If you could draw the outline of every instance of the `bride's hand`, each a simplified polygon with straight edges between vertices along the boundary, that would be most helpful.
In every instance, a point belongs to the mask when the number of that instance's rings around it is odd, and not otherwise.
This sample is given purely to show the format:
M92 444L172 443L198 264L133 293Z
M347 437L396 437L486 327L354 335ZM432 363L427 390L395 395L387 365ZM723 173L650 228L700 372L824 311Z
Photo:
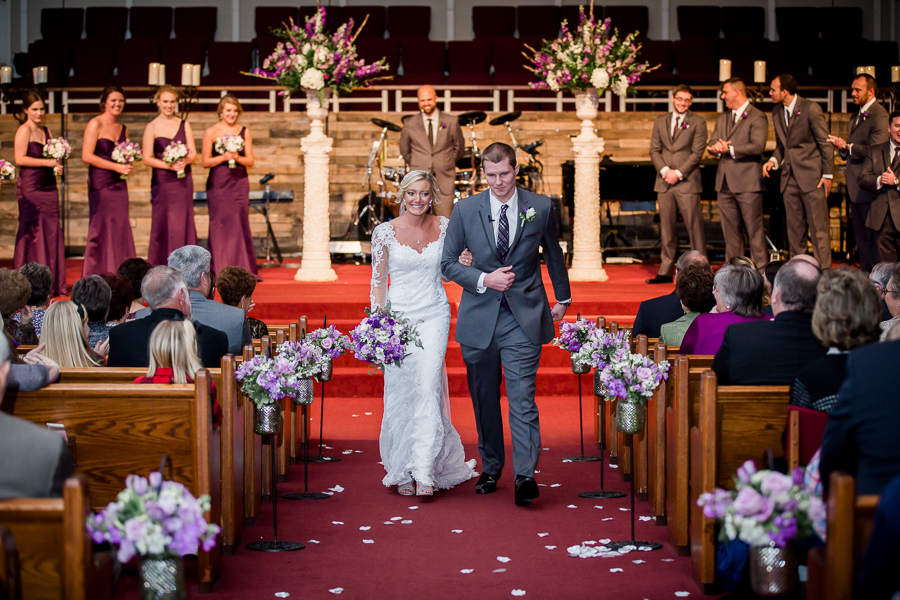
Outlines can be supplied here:
M470 251L466 247L463 251L458 259L460 263L465 266L473 266L473 256Z

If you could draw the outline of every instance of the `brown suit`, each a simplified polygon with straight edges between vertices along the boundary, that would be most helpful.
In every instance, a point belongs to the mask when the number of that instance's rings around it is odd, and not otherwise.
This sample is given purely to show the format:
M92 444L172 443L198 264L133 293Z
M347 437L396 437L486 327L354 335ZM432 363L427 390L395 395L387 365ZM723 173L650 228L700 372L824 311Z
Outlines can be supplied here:
M449 217L453 208L456 162L462 157L465 147L465 141L457 117L444 112L438 112L438 124L434 143L432 146L426 131L422 112L411 116L405 120L399 143L401 155L411 168L430 171L435 177L441 191L440 202L434 205L436 214Z
M891 142L889 141L870 148L857 182L861 188L873 193L875 198L871 205L865 225L878 233L878 250L881 261L897 261L900 253L900 189L893 185L883 185L878 189L879 179L891 163ZM900 170L900 157L893 162L892 170L896 173Z
M859 255L860 269L869 272L878 261L877 234L866 227L866 222L871 205L877 195L859 186L858 179L862 172L864 163L871 147L888 141L888 112L877 101L868 108L866 117L858 113L852 115L848 124L849 132L847 140L849 151L841 154L846 160L846 183L851 202L850 211L855 240Z
M760 269L768 263L763 217L762 196L765 186L762 175L761 161L768 134L768 122L765 114L749 104L736 123L732 125L732 110L727 110L718 117L708 145L713 146L719 139L731 142L731 150L720 156L716 179L717 202L726 246L726 260L744 254L741 221L747 230L752 258Z
M833 147L828 141L828 131L823 111L818 104L797 96L789 124L785 124L785 105L779 104L773 108L774 127L777 139L776 149L772 157L782 171L780 186L785 206L791 256L807 253L807 228L812 239L814 255L824 269L831 268L831 246L828 211L824 187L817 187L824 175L832 175L834 166Z
M687 110L683 116L682 123L672 132L672 111L657 118L653 128L649 152L657 174L654 190L658 193L658 208L660 217L661 255L660 275L673 276L675 256L677 249L677 209L681 210L689 234L692 249L706 254L705 233L700 204L701 180L698 166L704 151L708 132L705 119ZM681 172L681 180L670 186L659 173L664 167Z

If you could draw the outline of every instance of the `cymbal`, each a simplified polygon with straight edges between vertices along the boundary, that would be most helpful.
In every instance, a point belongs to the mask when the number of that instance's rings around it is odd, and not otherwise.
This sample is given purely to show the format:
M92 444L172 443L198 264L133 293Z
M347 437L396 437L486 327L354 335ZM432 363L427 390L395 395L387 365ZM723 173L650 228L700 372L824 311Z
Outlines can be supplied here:
M470 124L478 124L484 121L487 116L485 112L481 111L472 111L463 113L458 116L458 121L461 127L467 126Z
M373 118L369 121L373 124L381 128L386 128L390 131L397 132L401 132L402 128L401 126L389 121L377 118Z
M466 170L472 168L473 161L472 158L472 147L467 147L464 151L463 155L456 163L456 168ZM474 163L476 169L481 168L481 153L480 151L476 154Z
M521 115L521 111L514 111L497 117L493 119L488 124L492 126L504 125L510 122L517 120Z

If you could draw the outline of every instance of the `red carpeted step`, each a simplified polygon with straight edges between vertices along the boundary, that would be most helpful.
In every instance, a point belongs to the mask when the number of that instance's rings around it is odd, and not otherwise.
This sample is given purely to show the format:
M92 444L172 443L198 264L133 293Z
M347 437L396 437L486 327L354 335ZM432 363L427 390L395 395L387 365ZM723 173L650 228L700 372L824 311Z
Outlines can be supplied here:
M571 367L571 361L569 353L553 345L545 345L542 351L540 363L540 368L557 367L562 368ZM460 346L457 342L449 341L446 359L447 368L461 367L465 367ZM335 368L358 368L363 366L352 354L348 353L340 357L335 363Z

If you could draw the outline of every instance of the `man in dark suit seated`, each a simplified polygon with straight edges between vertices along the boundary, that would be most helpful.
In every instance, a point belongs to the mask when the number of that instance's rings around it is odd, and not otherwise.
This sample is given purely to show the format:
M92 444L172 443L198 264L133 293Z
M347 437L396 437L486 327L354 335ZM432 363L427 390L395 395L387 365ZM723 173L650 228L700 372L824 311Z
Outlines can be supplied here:
M149 340L152 332L159 323L165 320L179 320L190 319L192 314L191 300L185 279L178 270L167 266L160 266L149 270L141 285L142 296L150 308L150 312L145 318L121 324L110 329L108 367L147 367L149 363ZM220 366L222 357L228 353L228 340L225 332L194 322L197 336L198 353L204 367L215 368Z
M722 345L714 358L713 367L720 385L788 385L793 381L800 369L808 363L827 353L813 333L811 323L817 295L817 283L823 271L807 259L797 257L789 261L777 272L771 298L775 320L733 324L727 328Z
M75 472L72 458L62 437L44 428L0 411L0 487L0 500L11 498L28 498L61 497L63 482ZM0 344L0 403L6 390L10 366L10 352L7 344Z
M632 335L636 337L643 334L650 338L659 338L661 326L681 318L685 314L680 302L674 290L669 294L641 302L632 330ZM683 271L688 265L695 264L704 265L709 269L709 263L707 257L699 251L690 250L681 255L676 264L675 278L679 271Z
M845 471L857 479L857 494L880 494L891 479L900 474L900 447L897 443L897 433L900 429L900 408L895 390L896 374L894 370L900 362L900 340L869 345L849 352L845 379L839 393L837 401L829 416L821 447L820 472L826 490L832 471Z

